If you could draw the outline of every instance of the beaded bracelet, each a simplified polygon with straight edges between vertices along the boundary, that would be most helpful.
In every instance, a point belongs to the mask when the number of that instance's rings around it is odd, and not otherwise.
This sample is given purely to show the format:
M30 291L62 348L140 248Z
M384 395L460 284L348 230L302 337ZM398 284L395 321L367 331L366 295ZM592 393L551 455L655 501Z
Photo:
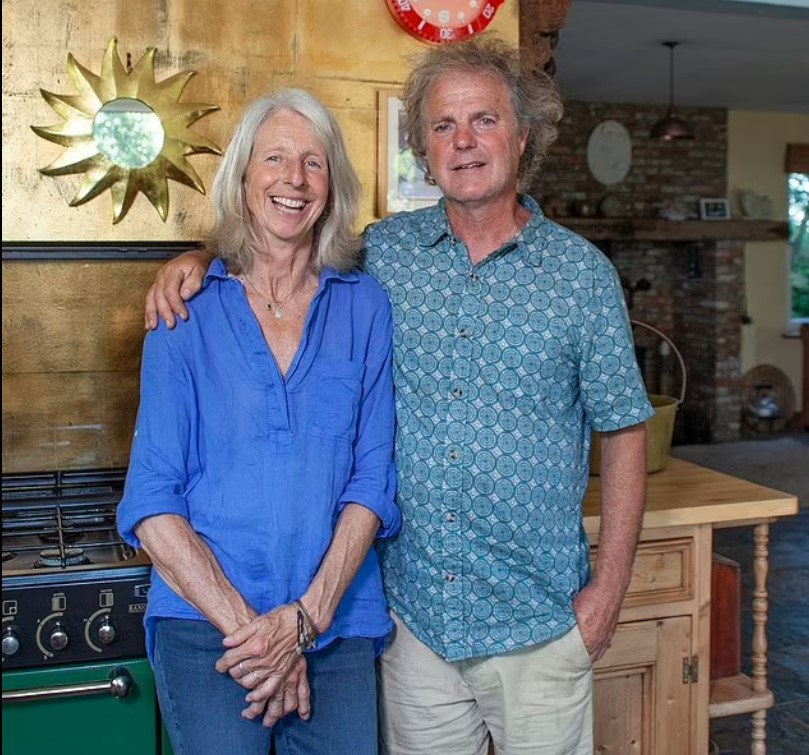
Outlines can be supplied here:
M296 607L297 617L297 650L298 654L302 654L305 650L309 650L315 648L318 636L318 633L315 625L300 601L297 600L292 603Z

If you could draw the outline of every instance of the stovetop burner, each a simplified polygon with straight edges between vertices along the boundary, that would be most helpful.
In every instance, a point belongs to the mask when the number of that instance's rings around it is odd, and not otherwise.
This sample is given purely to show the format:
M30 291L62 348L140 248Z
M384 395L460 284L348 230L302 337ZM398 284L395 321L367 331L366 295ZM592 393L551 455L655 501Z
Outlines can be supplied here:
M67 571L96 568L106 568L144 561L137 551L121 540L116 528L116 509L123 492L126 469L112 469L6 475L2 477L2 572L4 577L33 570L40 572Z
M45 568L49 567L64 568L92 563L85 555L83 548L70 547L66 548L50 548L40 551L39 559L35 563L35 568Z
M2 670L142 656L145 652L142 619L149 589L151 566L147 555L122 541L116 528L116 510L123 493L126 470L117 469L6 475L2 476Z

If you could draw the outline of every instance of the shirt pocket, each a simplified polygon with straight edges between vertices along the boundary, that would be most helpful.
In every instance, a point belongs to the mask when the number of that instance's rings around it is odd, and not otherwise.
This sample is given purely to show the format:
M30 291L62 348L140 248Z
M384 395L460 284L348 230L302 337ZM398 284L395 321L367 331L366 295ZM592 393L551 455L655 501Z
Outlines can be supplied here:
M356 435L365 366L361 363L331 358L320 358L314 362L310 375L309 386L306 392L307 412L307 430L313 434L353 442Z

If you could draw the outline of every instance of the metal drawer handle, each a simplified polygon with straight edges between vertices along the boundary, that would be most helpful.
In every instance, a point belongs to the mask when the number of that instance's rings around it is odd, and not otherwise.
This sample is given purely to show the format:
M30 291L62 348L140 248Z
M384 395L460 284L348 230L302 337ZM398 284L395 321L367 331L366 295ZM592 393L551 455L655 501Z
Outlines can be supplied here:
M91 695L106 693L115 698L123 698L127 696L134 684L131 675L127 669L122 667L117 667L111 671L108 680L100 682L93 682L71 685L65 685L7 692L3 690L2 697L2 702L19 702Z

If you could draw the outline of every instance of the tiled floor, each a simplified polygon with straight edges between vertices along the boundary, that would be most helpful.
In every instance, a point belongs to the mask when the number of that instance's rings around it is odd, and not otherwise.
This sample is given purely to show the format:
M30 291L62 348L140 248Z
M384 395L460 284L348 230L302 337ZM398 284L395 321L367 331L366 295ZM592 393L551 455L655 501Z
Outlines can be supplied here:
M802 508L797 516L783 519L771 526L769 590L768 644L768 669L770 686L775 696L775 706L767 713L767 755L807 755L809 751L809 508ZM752 527L716 531L714 550L740 563L743 576L742 595L743 671L749 674L752 625L751 611L752 569ZM721 755L748 755L750 751L750 716L740 716L711 721L712 740L719 746Z

